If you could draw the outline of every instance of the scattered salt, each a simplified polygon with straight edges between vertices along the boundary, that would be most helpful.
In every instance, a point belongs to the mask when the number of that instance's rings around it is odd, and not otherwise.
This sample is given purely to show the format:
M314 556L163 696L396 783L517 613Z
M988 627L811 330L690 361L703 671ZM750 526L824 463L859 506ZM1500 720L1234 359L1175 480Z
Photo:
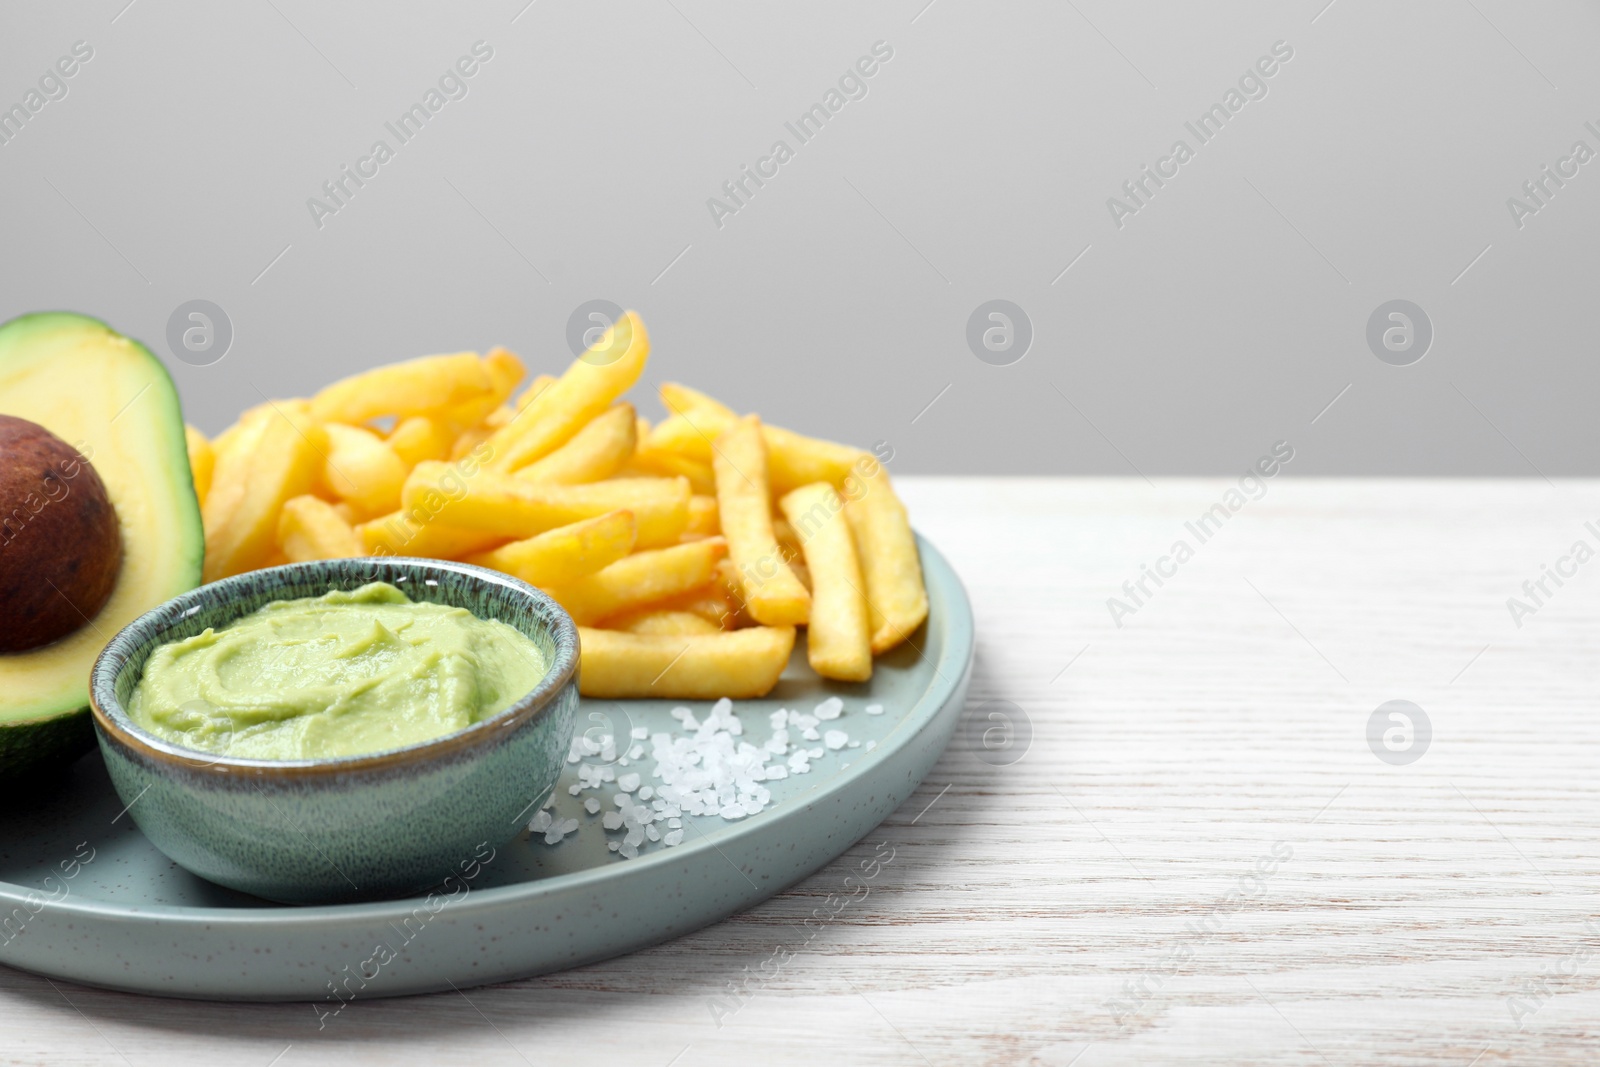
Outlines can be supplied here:
M623 834L607 841L607 849L626 859L638 857L641 847L655 841L672 848L684 841L684 814L736 821L762 813L773 801L765 783L811 772L812 762L847 747L862 747L842 730L820 730L820 723L838 720L844 712L844 700L832 696L815 706L813 715L782 708L769 714L770 736L761 746L743 740L744 725L728 699L717 700L700 720L689 707L679 706L670 712L680 729L651 733L647 727L630 727L625 750L609 735L576 737L569 746L568 763L577 763L578 784L568 787L573 796L614 782L610 811L600 798L589 796L582 802L586 813L600 816L604 830ZM542 810L529 825L552 845L578 830L578 819L557 820ZM644 784L644 773L616 770L647 758L653 762L655 785ZM791 730L807 741L823 743L809 748L792 746ZM882 714L882 705L868 705L867 714ZM867 742L869 752L877 742Z
M868 704L864 709L867 715L882 715L884 712L883 704Z

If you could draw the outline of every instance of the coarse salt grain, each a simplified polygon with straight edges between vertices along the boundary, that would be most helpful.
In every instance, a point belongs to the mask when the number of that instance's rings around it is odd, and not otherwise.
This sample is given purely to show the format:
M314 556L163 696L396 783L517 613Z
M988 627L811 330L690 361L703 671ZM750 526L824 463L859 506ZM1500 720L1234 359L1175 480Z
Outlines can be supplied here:
M875 703L867 705L864 710L869 715L882 715L884 712L884 705Z
M629 746L619 760L616 740L610 736L574 738L568 762L578 762L579 785L569 789L575 795L584 789L596 790L606 783L616 783L610 800L617 810L605 810L600 820L606 831L624 831L622 838L609 840L606 847L626 859L638 857L642 845L658 841L668 847L681 844L684 834L682 815L717 816L732 822L763 812L773 800L764 783L811 772L811 762L846 746L859 747L843 730L819 731L819 723L837 720L844 712L843 701L835 696L818 704L811 715L783 708L770 714L771 736L761 747L742 740L744 726L727 698L715 702L702 721L687 707L674 708L670 714L681 725L681 732L650 733L644 726L629 729ZM577 819L556 822L546 813L529 828L542 831L551 844L577 830ZM658 786L645 785L639 772L618 773L612 765L625 766L644 757L647 738ZM824 743L810 748L790 747L790 727L800 732L802 739ZM588 797L583 808L593 816L605 807L596 797ZM584 757L600 756L600 766L589 764ZM871 705L867 713L882 714L882 705ZM664 821L665 832L655 825Z

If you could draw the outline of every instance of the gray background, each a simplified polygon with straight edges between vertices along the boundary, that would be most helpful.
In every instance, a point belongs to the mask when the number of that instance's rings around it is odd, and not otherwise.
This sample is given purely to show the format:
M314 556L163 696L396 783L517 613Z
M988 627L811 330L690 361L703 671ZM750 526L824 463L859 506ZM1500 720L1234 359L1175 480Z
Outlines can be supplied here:
M1505 205L1521 186L1600 124L1599 13L1592 3L1496 1L1119 4L918 0L744 4L706 0L330 5L293 1L112 0L91 4L6 4L0 29L0 105L10 106L78 39L95 55L0 153L0 318L49 307L83 310L148 343L173 367L191 421L213 432L263 395L305 395L337 375L396 358L506 343L540 371L565 365L568 314L594 297L639 309L656 343L648 381L680 379L781 424L857 443L890 441L901 472L1222 473L1240 470L1281 438L1295 444L1294 474L1597 474L1593 308L1600 160L1591 163L1519 230ZM495 56L340 213L315 227L305 201L359 155L477 39ZM1173 142L1279 39L1295 56L1136 216L1115 227L1105 201ZM737 215L715 226L705 201L780 138L798 144L785 128L880 39L895 56ZM163 337L173 308L200 297L224 307L236 331L231 351L215 365L193 368L171 357ZM1380 363L1364 341L1369 313L1396 297L1420 304L1436 330L1427 358L1404 368ZM1021 305L1034 325L1032 350L1009 367L981 363L965 342L969 314L992 297Z

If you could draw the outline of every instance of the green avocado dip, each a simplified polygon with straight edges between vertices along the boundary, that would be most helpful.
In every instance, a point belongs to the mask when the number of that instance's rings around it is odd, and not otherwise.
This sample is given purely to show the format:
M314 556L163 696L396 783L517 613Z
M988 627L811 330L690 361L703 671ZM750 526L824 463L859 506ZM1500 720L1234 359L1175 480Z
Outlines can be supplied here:
M150 656L127 710L133 722L151 734L183 747L240 758L298 760L356 756L412 745L456 732L503 710L535 688L549 668L537 644L505 622L479 619L464 609L411 600L393 585L376 581L353 591L333 591L321 597L273 602L225 626L158 647Z

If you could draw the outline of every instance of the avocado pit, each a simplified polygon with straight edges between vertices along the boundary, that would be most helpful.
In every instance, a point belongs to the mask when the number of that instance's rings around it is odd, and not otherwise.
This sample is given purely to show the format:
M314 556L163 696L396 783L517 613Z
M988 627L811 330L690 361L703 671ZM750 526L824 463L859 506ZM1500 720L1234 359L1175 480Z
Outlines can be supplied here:
M14 416L0 415L0 653L20 652L51 643L81 628L102 609L115 587L124 555L117 516L101 479L85 456L37 423Z

